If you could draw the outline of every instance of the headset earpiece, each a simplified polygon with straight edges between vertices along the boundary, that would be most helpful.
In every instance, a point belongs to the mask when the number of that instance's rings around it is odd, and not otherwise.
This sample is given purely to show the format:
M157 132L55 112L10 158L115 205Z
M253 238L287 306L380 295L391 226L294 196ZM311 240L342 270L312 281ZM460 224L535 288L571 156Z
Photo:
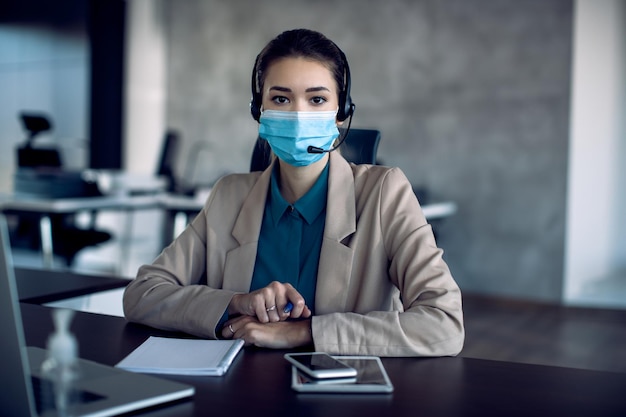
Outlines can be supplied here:
M338 121L343 122L349 117L353 115L355 109L355 105L352 101L350 93L351 83L351 79L349 65L346 57L344 53L337 47L341 55L344 67L344 89L340 92L339 97L339 107L337 117Z
M260 57L260 53L256 58L252 73L251 86L252 93L250 105L250 109L252 117L258 122L259 122L261 114L262 95L258 88L258 75L257 70L258 64Z

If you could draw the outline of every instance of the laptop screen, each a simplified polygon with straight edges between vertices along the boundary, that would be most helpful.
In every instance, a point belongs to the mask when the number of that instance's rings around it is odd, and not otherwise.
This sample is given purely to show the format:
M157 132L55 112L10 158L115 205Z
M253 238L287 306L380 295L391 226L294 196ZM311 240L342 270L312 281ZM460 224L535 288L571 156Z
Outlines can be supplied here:
M24 332L6 221L5 217L0 213L0 325L3 332L0 353L3 363L3 370L0 374L0 409L3 415L12 416L37 416L37 408L34 392L50 396L50 387L44 387L51 381L41 381L41 366L47 355L46 350L35 347L26 347ZM70 414L75 415L96 414L100 416L112 416L189 397L194 394L194 388L189 385L141 374L126 371L89 361L78 359L80 369L78 378L72 382L69 399ZM47 405L50 401L43 398L44 404L38 407L43 415L48 415L53 406ZM108 382L104 384L98 384L98 392L86 388L99 380Z
M35 415L35 411L29 366L25 349L25 341L12 260L11 250L6 220L4 216L0 214L0 324L2 331L3 341L0 345L0 356L3 362L3 372L0 372L0 384L3 388L0 392L0 407L6 415L22 416Z

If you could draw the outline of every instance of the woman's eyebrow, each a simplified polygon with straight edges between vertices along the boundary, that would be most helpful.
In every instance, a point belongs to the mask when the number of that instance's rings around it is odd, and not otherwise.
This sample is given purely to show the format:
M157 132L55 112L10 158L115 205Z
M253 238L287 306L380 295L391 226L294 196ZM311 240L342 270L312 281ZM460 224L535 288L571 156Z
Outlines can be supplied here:
M309 92L327 91L330 92L330 91L327 87L321 86L319 87L314 87L308 88L304 91Z
M291 92L292 90L290 88L278 86L273 86L269 89L270 91L274 90L284 92Z
M311 87L306 89L305 92L309 93L310 92L326 91L330 92L329 88L322 86L318 86L320 87ZM273 86L268 90L273 91L288 92L292 92L291 88L279 86Z

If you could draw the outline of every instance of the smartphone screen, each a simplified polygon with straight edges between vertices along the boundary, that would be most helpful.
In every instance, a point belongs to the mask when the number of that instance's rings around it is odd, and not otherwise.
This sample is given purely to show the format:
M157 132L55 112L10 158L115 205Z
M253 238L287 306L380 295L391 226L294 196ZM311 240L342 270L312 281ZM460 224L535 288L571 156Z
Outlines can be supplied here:
M353 368L325 353L316 352L318 353L294 354L286 354L284 357L298 368L314 378L329 378L352 377L356 376L356 370Z

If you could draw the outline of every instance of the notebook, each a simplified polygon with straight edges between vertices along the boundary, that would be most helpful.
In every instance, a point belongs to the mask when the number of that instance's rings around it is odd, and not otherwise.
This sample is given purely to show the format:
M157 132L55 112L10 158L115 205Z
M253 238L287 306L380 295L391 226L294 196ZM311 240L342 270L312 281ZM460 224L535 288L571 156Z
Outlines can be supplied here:
M218 340L188 339L153 337L147 340L116 365L116 367L136 372L204 376L220 376L224 375L244 344L244 339Z
M0 374L0 409L3 415L12 416L49 416L56 415L53 398L51 381L47 380L40 371L42 362L46 359L46 350L35 347L26 347L10 244L5 217L0 214L0 324L2 331L2 343L0 343L0 357L3 365ZM79 359L80 377L73 384L70 399L69 414L85 416L112 416L189 397L194 394L194 387L148 375L134 373L90 361Z

